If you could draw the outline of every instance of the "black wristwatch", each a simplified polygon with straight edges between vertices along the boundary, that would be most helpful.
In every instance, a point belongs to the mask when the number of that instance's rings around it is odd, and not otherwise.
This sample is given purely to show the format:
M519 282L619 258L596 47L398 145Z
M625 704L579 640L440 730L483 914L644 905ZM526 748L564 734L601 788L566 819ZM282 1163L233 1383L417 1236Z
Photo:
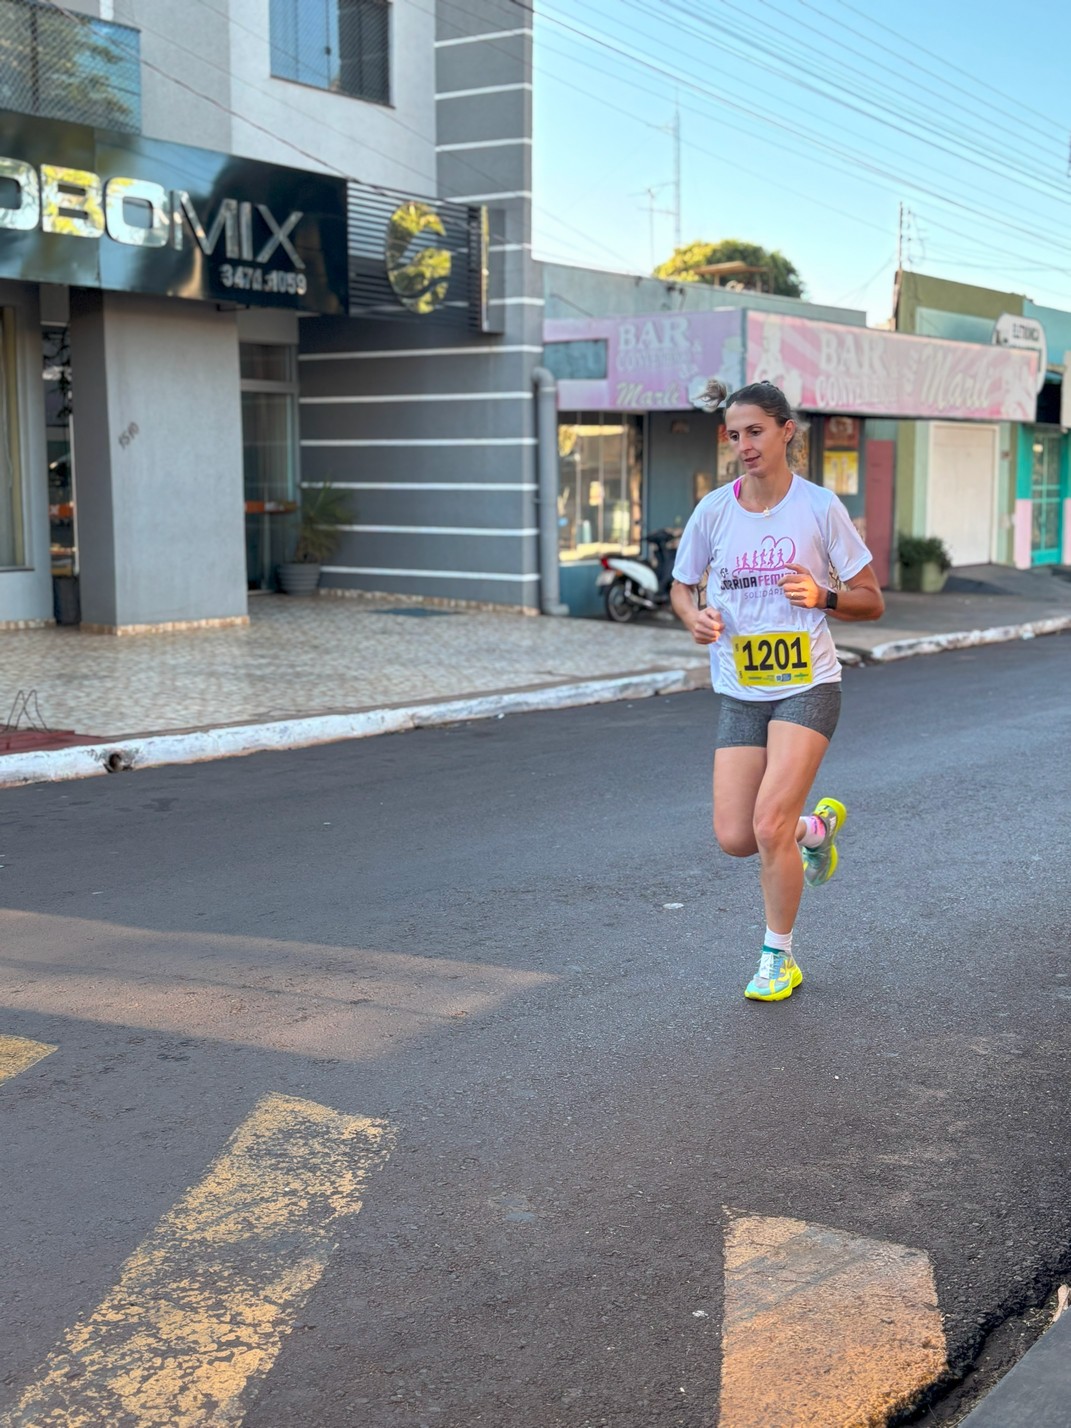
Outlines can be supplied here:
M836 610L838 603L838 595L836 591L827 589L824 608L827 610Z

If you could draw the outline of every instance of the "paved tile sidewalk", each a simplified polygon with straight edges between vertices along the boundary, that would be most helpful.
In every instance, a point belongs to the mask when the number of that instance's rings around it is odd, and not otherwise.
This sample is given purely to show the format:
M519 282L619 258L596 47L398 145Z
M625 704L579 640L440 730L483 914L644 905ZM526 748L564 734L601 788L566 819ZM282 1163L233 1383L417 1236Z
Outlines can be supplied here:
M251 599L249 628L116 638L61 628L0 633L0 724L6 721L19 692L35 691L45 725L107 740L220 726L259 725L314 716L388 709L535 688L559 687L663 671L685 671L701 684L708 659L668 614L624 628L603 620L555 619L428 608L394 597L295 599L270 595ZM957 571L951 588L936 596L888 593L886 617L877 624L831 623L839 648L868 657L881 645L996 627L1018 627L1041 619L1071 619L1071 583L1042 572L985 567Z
M270 596L251 599L249 628L149 636L86 635L71 629L17 631L0 634L0 722L5 721L18 691L35 690L46 725L107 738L239 723L258 723L347 710L352 711L667 669L706 668L706 657L680 628L649 624L618 628L605 621L536 618L510 614L425 611L388 600L303 599Z

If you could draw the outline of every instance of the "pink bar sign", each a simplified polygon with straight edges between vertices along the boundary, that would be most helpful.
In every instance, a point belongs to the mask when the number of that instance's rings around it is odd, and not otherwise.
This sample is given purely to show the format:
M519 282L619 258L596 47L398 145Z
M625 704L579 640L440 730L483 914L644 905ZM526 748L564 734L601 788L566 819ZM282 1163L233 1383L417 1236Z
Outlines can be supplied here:
M544 340L548 345L593 342L605 344L605 375L583 379L559 380L559 405L563 408L639 411L688 410L711 377L720 377L731 389L739 385L743 364L741 311L737 309L720 309L703 312L669 312L584 319L549 319L544 325Z
M769 381L782 388L792 405L800 410L876 416L1031 422L1035 420L1038 358L1034 351L929 338L751 311L747 318L746 381Z

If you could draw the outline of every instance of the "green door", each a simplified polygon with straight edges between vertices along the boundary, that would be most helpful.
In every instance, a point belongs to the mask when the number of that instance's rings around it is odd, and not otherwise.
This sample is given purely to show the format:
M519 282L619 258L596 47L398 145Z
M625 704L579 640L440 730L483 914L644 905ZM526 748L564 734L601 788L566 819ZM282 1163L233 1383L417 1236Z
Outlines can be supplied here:
M1059 563L1061 549L1061 433L1034 430L1031 490L1032 518L1031 563L1035 565Z

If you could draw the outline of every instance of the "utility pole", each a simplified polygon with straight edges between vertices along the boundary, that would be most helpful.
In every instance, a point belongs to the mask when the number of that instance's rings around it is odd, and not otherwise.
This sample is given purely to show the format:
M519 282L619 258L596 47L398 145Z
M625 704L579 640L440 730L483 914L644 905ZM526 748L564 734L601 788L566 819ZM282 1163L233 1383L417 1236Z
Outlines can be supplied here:
M656 263L655 234L655 214L670 215L673 211L656 207L656 200L658 193L668 185L661 184L649 187L641 192L646 195L649 220L649 239L652 270Z
M897 270L901 271L903 267L903 231L904 209L903 201L900 201L899 208L899 224L898 237L897 260Z
M674 120L672 127L672 133L674 144L674 176L675 248L679 249L682 245L682 205L681 182L681 124L679 100L675 104Z
M663 132L669 133L673 142L673 178L666 182L649 187L639 192L636 196L646 195L649 218L649 234L652 269L655 264L655 214L672 216L674 220L674 248L679 249L682 245L681 125L679 102L676 102L673 120L668 125L656 126ZM656 196L668 186L673 189L673 206L668 210L656 206Z

